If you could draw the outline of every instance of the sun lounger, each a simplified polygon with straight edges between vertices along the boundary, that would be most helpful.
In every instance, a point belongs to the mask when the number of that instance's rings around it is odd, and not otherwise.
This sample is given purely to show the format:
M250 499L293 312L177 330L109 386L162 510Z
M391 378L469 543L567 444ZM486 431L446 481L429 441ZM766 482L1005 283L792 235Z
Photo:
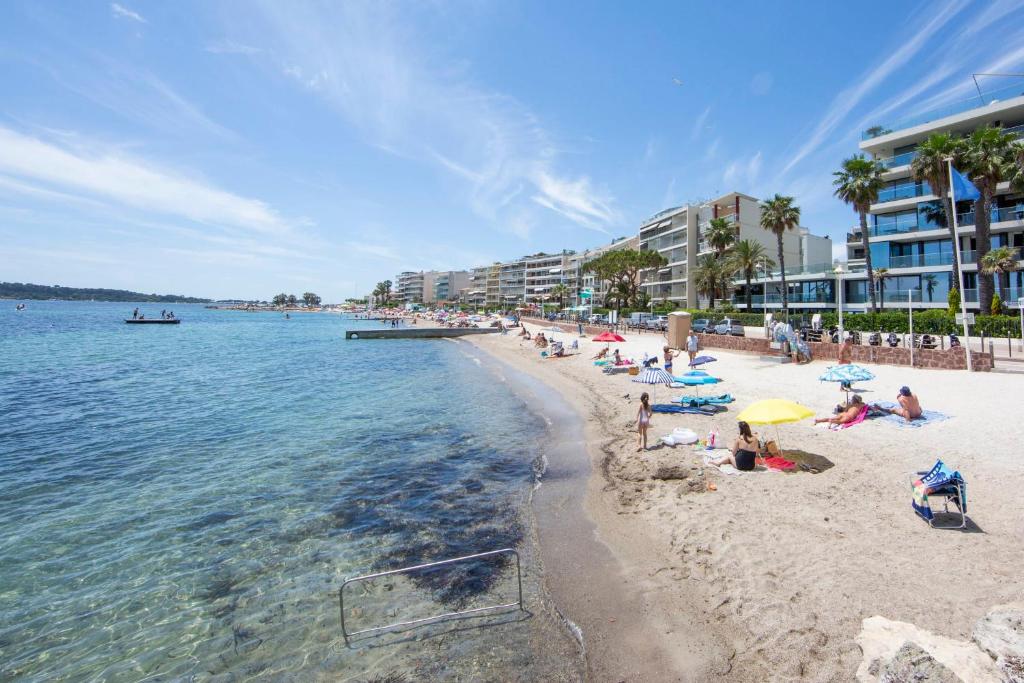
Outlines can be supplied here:
M967 523L966 510L967 506L966 483L959 472L951 470L939 459L931 470L918 472L919 477L912 482L913 499L912 504L914 511L929 523L930 528L965 528ZM935 526L934 515L931 508L931 498L942 498L945 512L949 513L949 503L953 502L960 513L961 519L959 525L951 525Z

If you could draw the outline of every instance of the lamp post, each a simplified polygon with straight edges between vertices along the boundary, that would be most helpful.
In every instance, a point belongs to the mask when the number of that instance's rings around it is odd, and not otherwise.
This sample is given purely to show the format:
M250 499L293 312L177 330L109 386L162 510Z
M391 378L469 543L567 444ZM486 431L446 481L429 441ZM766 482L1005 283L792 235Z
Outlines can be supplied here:
M836 264L834 271L837 282L837 301L838 323L838 332L840 344L844 341L843 310L843 285L842 276L844 272L841 264Z

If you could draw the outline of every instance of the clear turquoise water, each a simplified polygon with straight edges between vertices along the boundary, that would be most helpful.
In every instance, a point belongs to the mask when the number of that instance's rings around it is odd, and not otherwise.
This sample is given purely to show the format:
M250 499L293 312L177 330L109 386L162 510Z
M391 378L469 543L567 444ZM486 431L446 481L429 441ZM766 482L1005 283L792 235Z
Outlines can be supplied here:
M212 677L347 680L376 671L430 667L442 678L449 664L425 660L415 641L360 650L345 647L340 638L337 593L343 576L524 543L523 505L531 487L541 421L456 343L441 341L344 341L342 330L375 324L324 314L281 316L174 306L179 326L133 326L122 324L131 304L31 302L21 314L6 300L0 306L0 678L31 680L198 680ZM357 627L477 604L509 589L509 570L482 566L471 572L418 577L356 592L351 616ZM529 630L513 625L496 636L481 628L458 637L458 660L493 658L497 666L521 666L529 657ZM145 305L147 317L156 316L161 306Z

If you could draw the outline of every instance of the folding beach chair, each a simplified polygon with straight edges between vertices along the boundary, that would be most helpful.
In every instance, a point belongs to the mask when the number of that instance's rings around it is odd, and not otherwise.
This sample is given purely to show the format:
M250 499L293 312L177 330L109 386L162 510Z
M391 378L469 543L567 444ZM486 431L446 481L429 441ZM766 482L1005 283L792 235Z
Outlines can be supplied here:
M928 522L931 528L967 528L967 498L966 483L959 471L951 471L940 459L930 470L917 472L918 478L911 483L914 494L912 505L916 513ZM961 517L960 524L936 525L930 502L935 498L942 498L945 513L950 514L949 503L953 503Z

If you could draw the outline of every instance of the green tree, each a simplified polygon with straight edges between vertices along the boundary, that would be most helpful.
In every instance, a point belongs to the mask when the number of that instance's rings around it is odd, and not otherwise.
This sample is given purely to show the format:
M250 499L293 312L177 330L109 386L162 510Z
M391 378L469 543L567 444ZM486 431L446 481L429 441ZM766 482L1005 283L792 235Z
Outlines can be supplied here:
M550 295L559 301L559 309L564 308L564 302L565 298L569 293L568 287L564 284L561 283L554 286L550 291Z
M384 281L378 282L372 293L373 297L386 306L389 304L392 297L392 283L389 279Z
M878 201L879 193L884 186L882 175L884 168L880 162L867 158L860 153L842 161L841 169L833 173L835 190L835 196L851 206L859 215L861 238L865 259L868 291L872 313L877 310L867 220L870 206Z
M885 280L888 276L888 268L878 268L872 272L872 277L879 287L879 297L881 305L880 308L884 310L884 294Z
M705 254L699 260L693 276L698 293L710 297L709 310L713 310L715 306L715 299L721 294L723 298L727 296L727 292L732 282L732 278L736 271L735 263L727 259L720 259L710 254Z
M746 307L748 313L752 310L752 301L751 282L755 270L763 265L770 267L774 263L760 243L750 240L741 240L735 244L731 254L731 259L736 271L742 272L745 278L746 292Z
M274 296L272 300L273 305L277 307L281 307L285 306L288 302L288 295L284 293L281 293Z
M928 273L921 276L922 281L930 302L932 302L935 289L937 288L938 280L937 276L934 274Z
M735 243L738 231L736 225L730 221L724 218L715 218L710 220L708 227L704 234L704 239L716 252L718 258L721 259L729 248Z
M761 212L760 223L761 227L774 234L777 239L777 249L778 263L781 273L781 284L783 309L788 319L788 301L783 244L783 237L786 232L798 228L800 220L800 208L794 205L794 197L776 194L760 203Z
M668 263L665 257L654 251L623 250L608 251L585 265L585 271L593 273L599 279L610 283L609 294L605 300L614 302L619 308L633 304L640 307L640 276L643 271L662 267Z
M988 252L979 262L982 273L996 278L999 285L999 298L1001 302L1006 301L1006 295L1003 283L1003 275L1019 270L1017 249L1010 247L999 247ZM995 310L990 300L989 307L980 310Z
M948 311L950 315L955 315L961 313L961 299L959 290L954 287L951 287L947 296Z
M287 294L287 304L290 306L296 306L298 302L296 295L292 294Z
M321 301L321 297L311 292L305 292L302 297L304 302L307 307L315 307L320 305Z
M953 248L952 273L958 273L960 256L959 240L954 229L954 217L955 209L949 196L949 175L947 159L952 158L955 166L962 159L964 152L962 141L947 133L935 133L918 145L916 155L911 164L911 170L914 180L926 182L942 204L947 228L950 232ZM951 289L955 289L958 285L954 282Z
M990 232L992 200L998 184L1010 179L1013 175L1012 167L1015 155L1014 142L1016 135L1006 133L1000 128L987 126L976 130L966 139L964 160L966 169L980 194L974 205L976 249L976 258L980 264L991 248L991 236ZM979 303L982 311L991 310L994 285L992 277L980 277L978 283Z

